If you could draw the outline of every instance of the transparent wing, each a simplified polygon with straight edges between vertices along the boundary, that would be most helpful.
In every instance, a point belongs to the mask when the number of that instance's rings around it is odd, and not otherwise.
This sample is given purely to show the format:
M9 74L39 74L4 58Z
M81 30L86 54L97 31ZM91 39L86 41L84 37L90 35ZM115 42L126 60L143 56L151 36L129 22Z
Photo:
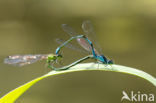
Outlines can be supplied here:
M62 29L71 36L75 36L79 34L73 29L73 28L66 24L62 24Z
M82 28L84 32L87 36L92 35L94 37L95 36L95 32L92 24L91 21L87 20L85 21L83 21L82 26Z
M65 44L65 47L75 50L79 52L88 53L88 52L81 48L80 48L77 46L70 43L69 42L66 46ZM62 44L66 41L65 40L58 38L55 40L58 44Z
M73 28L66 24L62 24L62 26L63 30L71 36L73 37L74 36L81 35L77 33ZM91 47L89 43L83 38L77 38L77 41L85 50L90 52L91 51Z
M8 56L8 57L4 59L4 63L7 64L9 64L17 66L24 66L25 65L34 63L38 61L39 60L46 59L49 54L40 54L34 55L28 54L30 55L18 55Z
M82 28L85 34L93 43L95 48L99 50L97 51L98 50L95 50L98 55L99 53L98 52L100 51L102 54L102 50L98 42L97 41L96 32L95 34L94 28L91 22L92 21L87 20L85 21L83 21L82 26ZM93 39L92 40L92 38L93 38Z

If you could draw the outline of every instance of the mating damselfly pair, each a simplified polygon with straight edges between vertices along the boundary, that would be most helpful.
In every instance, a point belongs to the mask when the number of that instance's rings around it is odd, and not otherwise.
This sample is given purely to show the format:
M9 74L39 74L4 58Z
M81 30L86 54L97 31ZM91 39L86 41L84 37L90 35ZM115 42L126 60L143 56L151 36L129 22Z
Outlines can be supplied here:
M82 29L84 33L85 34L79 34L71 27L66 24L62 24L62 27L65 32L71 36L71 38L64 42L58 47L57 48L55 52L55 55L51 54L45 54L27 55L19 55L7 56L9 57L5 58L4 63L19 66L23 66L29 64L31 64L43 59L47 60L48 66L50 68L54 70L63 70L68 69L68 68L73 66L87 59L92 58L96 60L101 63L108 65L109 64L113 64L113 61L108 59L103 55L102 55L97 51L97 47L96 50L92 42L89 38L88 38L90 34L90 36L94 36L95 38L95 33L92 25L90 21L88 20L87 20L82 23ZM53 65L55 62L61 58L62 58L62 55L60 53L61 49L65 46L67 46L67 45L71 47L69 42L70 42L75 39L76 39L78 43L83 48L87 51L92 53L93 54L84 57L74 62L73 63L63 67L59 68L55 68Z

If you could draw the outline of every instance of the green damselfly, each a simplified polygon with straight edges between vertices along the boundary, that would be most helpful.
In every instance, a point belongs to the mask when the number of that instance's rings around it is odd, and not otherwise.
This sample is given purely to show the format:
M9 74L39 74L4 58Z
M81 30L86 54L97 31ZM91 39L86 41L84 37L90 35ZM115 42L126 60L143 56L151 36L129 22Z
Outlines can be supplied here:
M7 64L8 64L21 67L22 66L23 66L34 63L41 60L46 60L48 65L48 67L53 69L54 68L52 64L56 62L58 62L56 61L62 58L62 56L60 55L46 54L33 54L35 55L31 54L26 54L28 55L16 55L8 56L8 57L4 59L4 63Z

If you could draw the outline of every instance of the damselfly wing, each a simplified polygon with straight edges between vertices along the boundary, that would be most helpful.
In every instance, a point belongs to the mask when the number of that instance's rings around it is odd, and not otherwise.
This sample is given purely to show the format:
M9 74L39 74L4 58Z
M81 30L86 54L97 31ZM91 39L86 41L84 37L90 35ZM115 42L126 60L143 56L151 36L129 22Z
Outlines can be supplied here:
M77 36L82 34L78 34L73 28L66 24L62 24L62 27L64 31L72 37ZM91 51L91 47L89 43L83 38L77 38L77 42L80 43L78 44L82 46L80 47L82 47L87 51Z
M40 60L47 59L47 58L49 54L38 54L34 55L31 54L27 55L18 55L8 56L8 57L4 59L4 63L13 65L18 66L22 66L34 63Z
M79 52L88 53L87 51L82 48L81 48L76 45L69 43L65 45L65 47L75 50ZM65 40L58 38L54 40L59 44L62 44L66 41Z
M68 34L73 37L79 35L83 35L87 36L87 39L90 34L91 36L95 34L93 27L90 21L88 20L87 20L83 22L82 27L82 28L84 32L84 34L80 34L76 32L73 28L66 24L62 24L62 27L64 31ZM86 50L90 52L91 50L92 52L92 49L89 43L83 38L77 38L77 42ZM97 50L94 48L96 54L99 54Z

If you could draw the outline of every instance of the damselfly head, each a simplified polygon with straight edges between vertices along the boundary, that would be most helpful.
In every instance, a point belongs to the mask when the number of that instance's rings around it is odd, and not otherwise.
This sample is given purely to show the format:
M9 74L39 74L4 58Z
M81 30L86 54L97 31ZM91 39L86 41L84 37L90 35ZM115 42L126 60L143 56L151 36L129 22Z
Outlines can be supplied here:
M48 64L50 62L56 61L58 59L62 58L62 55L58 54L59 55L48 55L47 60Z

